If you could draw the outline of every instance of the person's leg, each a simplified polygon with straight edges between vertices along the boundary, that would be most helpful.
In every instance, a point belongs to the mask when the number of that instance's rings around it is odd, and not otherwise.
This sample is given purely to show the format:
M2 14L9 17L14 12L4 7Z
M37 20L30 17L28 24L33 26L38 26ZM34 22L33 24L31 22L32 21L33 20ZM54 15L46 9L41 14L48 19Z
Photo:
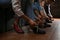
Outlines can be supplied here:
M19 33L24 33L20 26L19 25L20 18L16 15L15 14L15 18L14 16L15 20L13 26L14 26L14 30Z
M37 31L37 27L34 27L30 26L32 29L34 33L45 34L45 31L38 29L38 33ZM17 18L15 22L19 23L18 22L19 18L18 20ZM15 27L16 29L16 25L15 23Z
M34 21L36 21L36 17L32 9L31 8L27 10L27 16L33 20ZM37 23L37 26L31 27L30 25L30 27L33 31L35 33L41 34L45 34L45 31L40 29L39 28Z
M44 23L45 21L39 13L39 11L38 10L34 10L36 17L36 21L39 25L40 28L43 28L44 27Z
M15 16L14 27L15 31L19 33L23 33L24 30L22 30L23 26L27 26L28 24L27 20L29 20L26 15L24 16L28 19L21 18L16 15ZM32 28L34 26L33 24ZM19 21L20 21L20 22L19 23ZM27 23L27 24L26 25L26 23ZM19 28L19 26L20 26L20 27Z
M44 28L49 27L51 27L51 25L47 23L51 23L50 22L47 18L45 19Z

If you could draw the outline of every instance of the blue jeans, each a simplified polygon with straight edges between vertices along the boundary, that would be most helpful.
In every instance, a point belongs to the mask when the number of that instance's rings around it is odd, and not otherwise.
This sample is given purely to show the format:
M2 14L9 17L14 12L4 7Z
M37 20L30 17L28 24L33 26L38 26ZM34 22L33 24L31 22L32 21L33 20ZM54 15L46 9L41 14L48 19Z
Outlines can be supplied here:
M25 16L26 14L27 16L28 17L34 21L36 20L36 15L35 17L34 11L32 6L28 6L27 9ZM29 24L22 18L20 21L22 26L27 25Z

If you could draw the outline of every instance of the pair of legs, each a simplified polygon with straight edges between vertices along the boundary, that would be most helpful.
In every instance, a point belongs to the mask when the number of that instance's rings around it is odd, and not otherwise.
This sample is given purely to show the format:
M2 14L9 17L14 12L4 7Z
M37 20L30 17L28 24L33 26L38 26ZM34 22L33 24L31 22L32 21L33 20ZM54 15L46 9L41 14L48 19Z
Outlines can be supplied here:
M25 16L29 17L31 20L35 21L37 24L32 26L31 26L27 20L29 19L26 20L24 19L21 20L21 23L24 27L27 23L33 31L34 33L45 34L45 31L40 29L34 26L36 26L37 25L38 26L38 23L36 21L36 18L34 17L36 17L34 13L32 12L34 11L29 9L27 12L27 14ZM21 31L18 25L19 21L20 18L18 16L16 19L15 17L15 22L14 27L17 32L23 33L22 28ZM27 22L26 23L26 21L27 21ZM38 31L37 32L37 30L38 30Z
M24 31L20 28L23 26L18 27L20 26L18 25L19 21L20 18L15 18L14 28L16 32L20 33L24 33ZM42 30L35 26L34 27L30 25L29 25L31 29L32 29L34 33L45 34L45 31ZM25 22L23 22L22 25L25 25L23 23ZM24 19L24 21L25 21L25 20ZM37 32L37 30L38 30L38 31Z

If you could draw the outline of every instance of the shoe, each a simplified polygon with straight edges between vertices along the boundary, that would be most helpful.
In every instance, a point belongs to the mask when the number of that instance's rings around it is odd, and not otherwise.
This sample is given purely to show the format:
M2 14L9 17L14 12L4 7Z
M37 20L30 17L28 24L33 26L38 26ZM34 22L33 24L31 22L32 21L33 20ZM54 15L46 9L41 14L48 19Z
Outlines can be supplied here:
M52 23L52 21L48 21L48 23Z
M33 33L38 34L46 34L45 30L43 30L35 27L31 30L33 30Z
M42 27L42 25L38 25L39 28L44 28L44 24Z
M45 23L44 28L49 27L51 27L51 25L47 24L46 25Z
M52 21L50 20L48 20L47 23L52 23Z
M47 23L52 23L52 21L47 19L46 20Z
M24 33L22 29L20 28L19 27L17 24L14 24L14 30L18 33Z

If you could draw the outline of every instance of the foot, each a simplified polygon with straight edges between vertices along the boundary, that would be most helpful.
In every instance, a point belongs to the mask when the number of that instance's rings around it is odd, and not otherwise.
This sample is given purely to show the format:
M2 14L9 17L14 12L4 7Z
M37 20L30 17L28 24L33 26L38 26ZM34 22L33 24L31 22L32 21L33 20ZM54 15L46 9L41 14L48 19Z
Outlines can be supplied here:
M22 29L16 24L14 24L14 30L18 33L24 33Z
M50 20L46 22L51 23L53 22Z
M52 21L48 21L48 23L52 23Z
M47 19L46 20L47 23L52 23L52 21Z
M54 21L54 18L51 18L51 21Z
M35 27L31 30L33 30L33 33L38 34L45 34L46 33L45 30L43 30Z
M51 27L51 25L47 24L46 25L45 23L44 28L49 27Z

